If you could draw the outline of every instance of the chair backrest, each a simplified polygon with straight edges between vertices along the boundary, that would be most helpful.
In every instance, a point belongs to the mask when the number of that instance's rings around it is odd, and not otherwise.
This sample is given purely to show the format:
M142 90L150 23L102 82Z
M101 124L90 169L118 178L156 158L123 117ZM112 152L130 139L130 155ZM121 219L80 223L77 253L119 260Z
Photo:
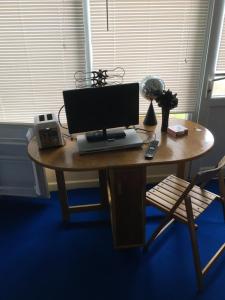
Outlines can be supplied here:
M218 166L220 169L224 167L225 165L225 156L219 161Z
M213 168L203 171L199 171L195 177L193 178L194 184L201 185L201 187L202 187L214 177L216 177L219 173L221 169L225 166L225 155L219 162L217 166L218 167Z
M220 195L221 198L224 202L224 218L225 216L225 189L224 178L224 174L223 170L225 165L225 155L220 161L218 164L219 169L220 167L219 175L219 179Z
M199 185L201 188L210 180L217 175L219 175L220 194L223 199L225 199L225 195L224 178L222 172L220 172L225 165L225 155L219 162L217 166L217 167L207 170L198 172L193 178L189 184L177 200L176 202L170 211L171 216L174 212L175 212L177 208L185 198L190 198L189 193L195 185Z

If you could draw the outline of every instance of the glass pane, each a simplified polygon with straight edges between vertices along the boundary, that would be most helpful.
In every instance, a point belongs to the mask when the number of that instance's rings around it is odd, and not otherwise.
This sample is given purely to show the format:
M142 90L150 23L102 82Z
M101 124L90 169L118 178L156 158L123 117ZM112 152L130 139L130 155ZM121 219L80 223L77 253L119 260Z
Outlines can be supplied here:
M216 81L214 81L212 95L212 97L218 97L225 96L225 77L224 79ZM220 77L215 77L218 78Z

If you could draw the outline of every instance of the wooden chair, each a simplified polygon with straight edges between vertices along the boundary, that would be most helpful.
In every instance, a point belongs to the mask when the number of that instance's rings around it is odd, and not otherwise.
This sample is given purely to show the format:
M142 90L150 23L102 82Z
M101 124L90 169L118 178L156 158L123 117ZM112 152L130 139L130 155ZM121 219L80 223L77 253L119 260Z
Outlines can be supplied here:
M215 199L219 199L221 201L223 209L224 217L225 219L225 195L224 176L223 169L225 165L225 155L215 168L205 171L196 173L197 174L190 183L173 175L169 176L153 188L147 191L146 196L146 201L167 213L166 216L145 245L144 250L146 251L152 242L176 219L188 225L191 241L198 286L201 290L203 286L203 277L215 261L222 253L225 249L225 242L210 260L202 270L201 267L200 256L197 242L195 221ZM206 183L217 175L219 179L220 195L208 191L203 189Z

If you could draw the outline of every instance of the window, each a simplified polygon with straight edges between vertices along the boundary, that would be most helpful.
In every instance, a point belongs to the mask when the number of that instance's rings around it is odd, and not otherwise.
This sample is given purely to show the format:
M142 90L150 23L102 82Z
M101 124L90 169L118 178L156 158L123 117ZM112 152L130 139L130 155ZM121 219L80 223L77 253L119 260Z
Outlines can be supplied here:
M170 0L108 0L108 23L109 29L107 32L106 7L106 2L102 0L90 0L91 29L93 57L93 69L113 69L118 66L124 68L126 72L125 77L125 82L141 81L146 75L156 75L165 81L166 88L178 94L179 104L177 108L172 111L181 112L194 112L197 99L200 79L200 72L202 63L208 11L208 0ZM149 105L148 101L141 99L140 112L145 113Z
M33 122L34 115L50 112L58 112L59 109L63 102L62 91L68 88L74 88L74 82L73 78L75 70L85 70L84 31L83 21L82 0L65 0L61 1L49 0L1 0L0 23L0 120L10 122Z

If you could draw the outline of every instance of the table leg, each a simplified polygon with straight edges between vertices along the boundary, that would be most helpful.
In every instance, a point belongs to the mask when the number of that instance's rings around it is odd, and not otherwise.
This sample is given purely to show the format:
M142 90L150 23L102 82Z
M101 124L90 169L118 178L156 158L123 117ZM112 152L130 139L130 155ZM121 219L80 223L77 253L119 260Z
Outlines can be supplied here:
M95 210L99 210L103 209L107 206L108 202L107 181L107 171L105 170L99 171L99 180L100 184L101 198L102 198L100 203L79 205L69 206L67 196L67 194L65 182L64 175L63 171L57 170L55 170L56 177L57 181L58 190L60 203L61 206L62 218L64 222L68 222L69 220L70 213L81 212L91 211Z
M65 183L64 175L63 171L55 170L56 177L58 188L59 198L61 207L62 217L64 222L70 221L69 220L69 207L67 199L67 195Z
M108 173L106 169L102 169L104 170L99 170L99 180L100 190L101 198L100 202L104 207L108 206L109 201L108 196L108 188L107 190L108 182Z
M185 168L186 164L185 161L180 161L182 162L178 162L177 165L177 177L184 179L185 179Z
M143 246L145 242L145 199L146 177L146 168L142 166L137 167L115 168L109 170L110 188L111 200L110 204L112 228L113 233L114 245L117 248L122 248Z

